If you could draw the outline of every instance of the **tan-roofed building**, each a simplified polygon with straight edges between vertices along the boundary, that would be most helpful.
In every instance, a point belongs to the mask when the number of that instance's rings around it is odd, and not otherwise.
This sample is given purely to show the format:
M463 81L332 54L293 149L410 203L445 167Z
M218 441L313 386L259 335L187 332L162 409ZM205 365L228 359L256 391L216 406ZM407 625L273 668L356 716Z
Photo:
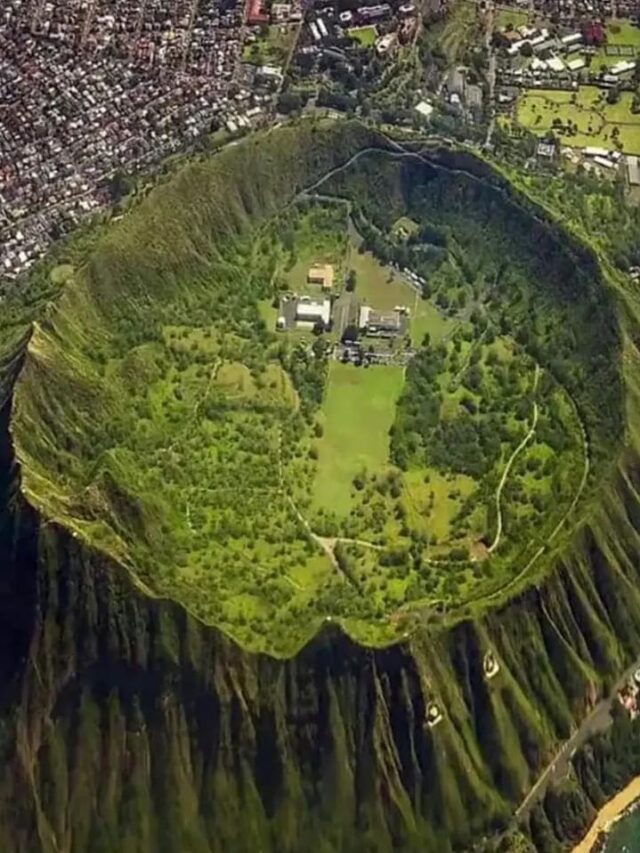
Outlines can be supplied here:
M307 276L307 282L311 284L320 284L324 290L329 290L333 288L334 271L333 266L329 264L316 264L309 268Z

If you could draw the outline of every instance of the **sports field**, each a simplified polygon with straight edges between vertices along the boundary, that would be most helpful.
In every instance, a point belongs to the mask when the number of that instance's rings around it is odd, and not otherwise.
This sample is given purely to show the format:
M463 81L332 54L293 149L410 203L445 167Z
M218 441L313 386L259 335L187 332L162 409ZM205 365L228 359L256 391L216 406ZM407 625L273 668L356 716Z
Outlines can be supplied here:
M576 92L548 90L527 90L518 103L516 116L518 123L537 134L542 135L554 129L563 144L579 148L594 146L615 149L616 129L621 150L627 153L640 154L640 114L631 113L633 94L629 92L622 92L617 103L609 105L606 101L606 93L594 86L583 86Z
M395 418L395 407L403 385L403 368L393 366L379 366L367 369L348 364L331 362L327 391L323 407L324 433L318 444L318 467L313 491L315 505L345 516L351 507L352 479L364 469L372 473L385 467L389 457L389 430Z
M348 29L348 35L355 39L363 46L368 47L374 44L377 36L377 32L375 26L365 26Z

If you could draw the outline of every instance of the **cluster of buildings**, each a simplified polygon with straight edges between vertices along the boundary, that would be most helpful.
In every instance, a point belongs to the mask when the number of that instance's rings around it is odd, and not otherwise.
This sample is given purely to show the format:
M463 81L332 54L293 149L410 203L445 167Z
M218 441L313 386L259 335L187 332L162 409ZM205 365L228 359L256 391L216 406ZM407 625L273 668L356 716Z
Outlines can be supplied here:
M243 80L240 63L244 30L244 4L239 0L88 0L82 3L72 0L6 0L0 6L0 279L13 279L30 267L55 239L67 232L76 222L108 201L107 184L115 173L137 170L186 146L210 130L226 124L231 131L259 122L269 107L270 97L256 92L253 81Z
M276 331L306 330L320 333L334 330L338 339L334 354L343 361L357 363L388 363L399 358L405 359L413 353L405 348L391 350L387 344L405 337L409 333L410 311L406 306L397 306L391 310L379 310L361 301L345 289L341 294L334 289L335 273L331 264L315 264L310 267L307 274L307 292L303 294L286 293L280 299L276 325ZM387 342L384 351L375 346L376 342Z
M307 17L306 24L307 48L319 50L330 45L336 46L346 38L351 38L356 43L374 47L379 56L388 54L396 47L410 42L417 30L417 10L415 4L409 0L391 3L386 2L341 9L340 5L332 0L317 2ZM368 30L364 38L362 30Z
M501 63L500 76L502 84L531 87L575 87L576 81L586 73L591 59L606 39L604 28L599 22L589 21L577 29L571 29L562 35L552 34L547 27L539 28L525 25L512 29L507 29L496 34L495 40L502 50L505 61ZM618 62L610 62L600 81L605 86L616 86L636 68L635 54L621 55ZM596 61L595 70L600 71Z
M640 669L638 669L628 681L624 685L618 693L618 700L622 706L628 713L632 720L636 718L640 712Z
M636 18L640 12L640 6L637 0L506 0L502 0L501 6L508 5L528 11L532 11L541 17L557 20L561 25L570 26L585 22L597 22L611 17L626 18Z
M483 90L481 84L469 82L469 70L465 67L458 67L451 70L448 74L445 81L445 88L449 104L461 111L466 110L470 113L472 118L477 118L483 107Z

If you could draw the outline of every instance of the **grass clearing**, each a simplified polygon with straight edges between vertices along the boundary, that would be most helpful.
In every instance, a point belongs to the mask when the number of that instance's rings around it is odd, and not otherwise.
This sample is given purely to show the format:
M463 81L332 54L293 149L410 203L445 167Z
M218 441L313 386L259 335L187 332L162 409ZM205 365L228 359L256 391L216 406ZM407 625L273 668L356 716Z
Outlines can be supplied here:
M295 241L295 252L290 254L288 267L283 276L287 288L297 293L318 296L322 290L320 285L308 284L307 277L309 268L316 264L331 264L334 268L334 291L339 288L344 271L346 259L349 252L349 245L344 220L337 209L324 210L320 208L313 208L306 214L301 216L297 222L293 237Z
M401 367L379 366L373 369L358 368L352 365L334 362L330 365L328 385L323 406L324 433L318 444L319 458L313 493L315 505L343 515L348 513L352 504L351 492L353 479L361 470L375 471L386 466L389 456L389 430L395 418L395 407L404 382L403 371Z
M377 31L375 26L365 26L348 29L348 33L350 37L356 39L363 47L369 47L373 45L377 37Z
M62 264L52 268L50 275L50 279L53 284L58 285L63 285L74 275L74 267L68 264Z
M514 29L528 23L529 16L526 11L515 9L498 9L494 14L494 29L500 30L505 29Z
M403 305L412 306L415 299L415 293L401 277L390 267L382 266L371 252L351 252L348 265L356 272L356 294L360 300L382 310L391 310L397 305Z
M251 64L260 65L264 64L282 66L286 61L295 41L297 28L293 25L268 26L265 36L245 46L243 52L243 60Z
M606 28L608 45L632 45L640 49L640 28L633 24L632 20L626 19L619 19L608 23Z
M403 501L407 512L408 523L417 530L430 535L435 535L439 543L445 542L449 539L451 521L460 507L461 501L472 493L477 484L472 478L461 474L455 475L446 475L431 468L407 471L404 477Z
M412 310L411 329L411 340L414 347L420 346L426 334L430 335L432 345L438 344L444 337L452 332L456 325L456 321L443 315L433 304L428 301L418 298Z
M576 93L548 90L528 90L521 97L517 107L517 122L537 134L543 135L552 129L556 131L564 144L579 148L594 146L615 148L613 130L617 127L620 146L625 153L640 153L640 114L631 113L632 92L622 92L617 103L607 104L601 90L592 86L583 86ZM570 123L574 129L569 133L561 131Z

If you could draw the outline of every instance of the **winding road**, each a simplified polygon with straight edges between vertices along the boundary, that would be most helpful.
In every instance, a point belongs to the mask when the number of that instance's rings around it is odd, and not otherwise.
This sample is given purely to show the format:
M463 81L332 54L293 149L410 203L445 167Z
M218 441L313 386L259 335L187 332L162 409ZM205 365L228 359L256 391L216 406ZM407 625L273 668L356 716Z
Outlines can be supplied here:
M544 795L549 785L565 778L569 768L572 756L591 736L608 728L612 721L611 712L618 692L640 665L640 657L625 672L616 683L610 694L595 705L593 709L576 730L562 745L523 800L515 813L515 818L520 818L527 814L531 809Z

